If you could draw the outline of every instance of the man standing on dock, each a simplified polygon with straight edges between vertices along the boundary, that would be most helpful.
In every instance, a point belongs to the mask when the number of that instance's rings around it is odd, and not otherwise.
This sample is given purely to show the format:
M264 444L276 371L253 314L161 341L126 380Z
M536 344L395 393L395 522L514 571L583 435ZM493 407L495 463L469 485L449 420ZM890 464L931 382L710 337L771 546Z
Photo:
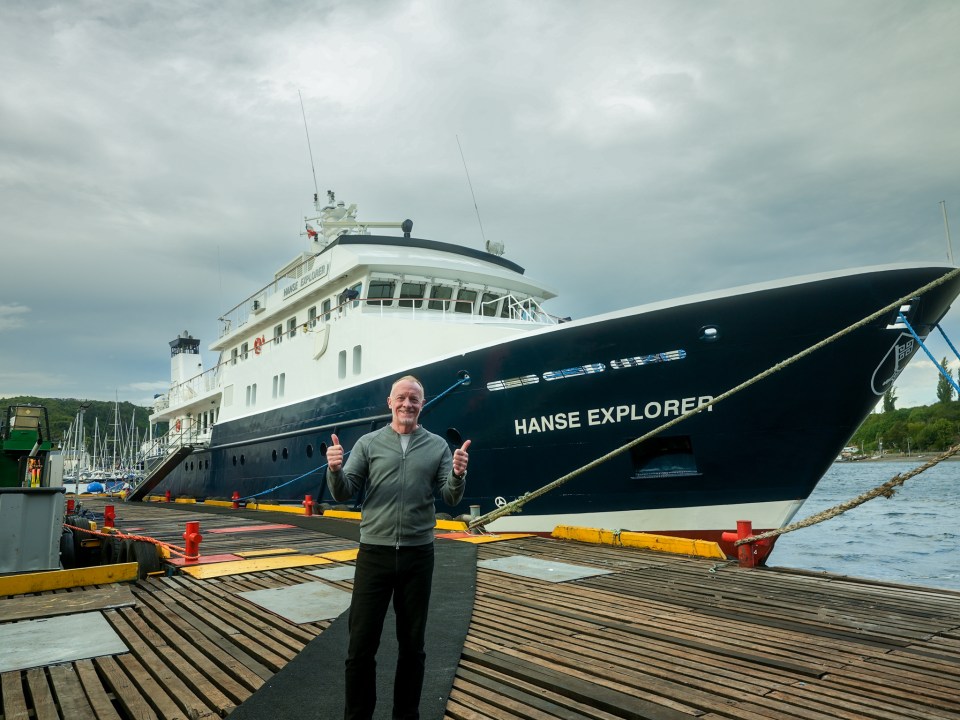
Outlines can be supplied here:
M470 439L451 454L445 440L418 425L425 394L422 384L414 376L404 376L393 383L387 402L393 417L390 425L360 437L344 466L344 450L335 434L326 455L328 488L339 503L364 492L359 547L349 619L349 642L345 675L345 720L370 720L376 704L376 656L389 603L393 599L399 649L394 683L393 720L417 720L425 667L424 642L434 562L435 493L449 505L456 505L464 494Z

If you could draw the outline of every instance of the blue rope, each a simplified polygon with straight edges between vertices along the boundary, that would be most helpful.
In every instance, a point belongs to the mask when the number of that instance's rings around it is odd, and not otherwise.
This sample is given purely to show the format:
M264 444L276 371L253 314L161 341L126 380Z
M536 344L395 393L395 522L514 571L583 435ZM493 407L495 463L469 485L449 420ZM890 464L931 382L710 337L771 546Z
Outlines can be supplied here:
M328 463L325 463L295 478L268 489L239 499L239 501L244 501L256 498L273 492L287 486L326 468ZM470 382L470 375L466 375L444 391L423 405L422 409L425 410L430 406L447 395L459 386ZM345 460L352 451L348 451L344 453L344 460Z
M953 344L948 337L945 332L938 323L936 326L938 330L951 349L954 353L957 358L960 359L960 353Z
M953 378L951 374L946 371L938 361L937 361L902 313L899 313L899 321L905 324L910 333L939 371L948 381L955 390L960 394L960 387ZM953 348L952 344L949 345Z
M239 499L240 501L244 501L262 496L284 487L300 480L327 467L327 463L325 463L291 480L263 491ZM348 456L351 451L349 451L344 453L344 460Z
M448 394L461 385L466 384L470 382L470 375L466 375L457 382L431 400L424 404L422 410L426 410L428 408L434 403L441 399Z

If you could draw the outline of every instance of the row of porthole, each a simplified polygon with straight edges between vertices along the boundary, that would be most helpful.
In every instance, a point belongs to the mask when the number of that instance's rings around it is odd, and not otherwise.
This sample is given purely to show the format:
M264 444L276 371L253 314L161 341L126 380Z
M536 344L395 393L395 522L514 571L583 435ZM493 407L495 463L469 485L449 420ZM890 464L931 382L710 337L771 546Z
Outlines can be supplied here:
M209 459L203 461L196 463L196 468L194 462L185 463L185 467L188 471L199 470L209 470ZM232 463L234 466L241 465L245 465L245 455L241 454L238 458L236 455L232 457ZM314 454L314 449L312 444L308 444L305 451L307 457L312 458ZM281 451L281 455L284 460L289 459L289 451L285 446ZM276 450L272 450L272 459L275 463L278 458L278 454ZM320 451L323 452L323 443Z

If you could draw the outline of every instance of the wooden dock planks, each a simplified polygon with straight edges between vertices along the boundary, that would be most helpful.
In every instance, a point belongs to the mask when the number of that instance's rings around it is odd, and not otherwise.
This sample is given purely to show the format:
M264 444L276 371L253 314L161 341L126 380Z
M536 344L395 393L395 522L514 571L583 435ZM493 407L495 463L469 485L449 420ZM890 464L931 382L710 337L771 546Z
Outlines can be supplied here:
M960 593L894 586L818 574L768 569L744 570L719 562L641 550L528 537L478 544L479 560L521 555L609 570L610 574L557 583L480 568L471 625L443 720L679 720L691 717L706 720L960 720ZM0 675L0 720L110 720L226 717L329 625L329 621L296 625L240 598L237 593L319 581L306 567L290 567L203 579L182 575L146 578L123 586L136 602L110 605L111 586L27 594L6 607L21 613L35 601L38 607L70 607L70 593L86 592L105 606L104 615L130 648L130 653ZM252 532L210 532L203 537L203 554L248 552L256 556L337 553L328 559L353 560L356 544L304 528L262 528ZM122 522L142 528L137 531L179 544L186 521L198 518L188 510L132 504L118 507ZM250 526L250 518L202 515L200 529ZM351 580L332 583L349 591Z

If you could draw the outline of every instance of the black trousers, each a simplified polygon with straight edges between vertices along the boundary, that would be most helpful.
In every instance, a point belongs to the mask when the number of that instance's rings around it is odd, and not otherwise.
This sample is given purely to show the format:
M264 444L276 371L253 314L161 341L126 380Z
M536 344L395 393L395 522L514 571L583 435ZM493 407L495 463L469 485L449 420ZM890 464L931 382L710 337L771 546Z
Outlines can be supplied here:
M345 720L371 720L376 703L376 654L379 647L385 616L392 597L396 617L396 635L399 647L394 683L392 716L394 720L418 720L425 665L424 643L434 564L433 543L425 545L399 548L361 544L357 559L349 619L349 645L345 668Z

